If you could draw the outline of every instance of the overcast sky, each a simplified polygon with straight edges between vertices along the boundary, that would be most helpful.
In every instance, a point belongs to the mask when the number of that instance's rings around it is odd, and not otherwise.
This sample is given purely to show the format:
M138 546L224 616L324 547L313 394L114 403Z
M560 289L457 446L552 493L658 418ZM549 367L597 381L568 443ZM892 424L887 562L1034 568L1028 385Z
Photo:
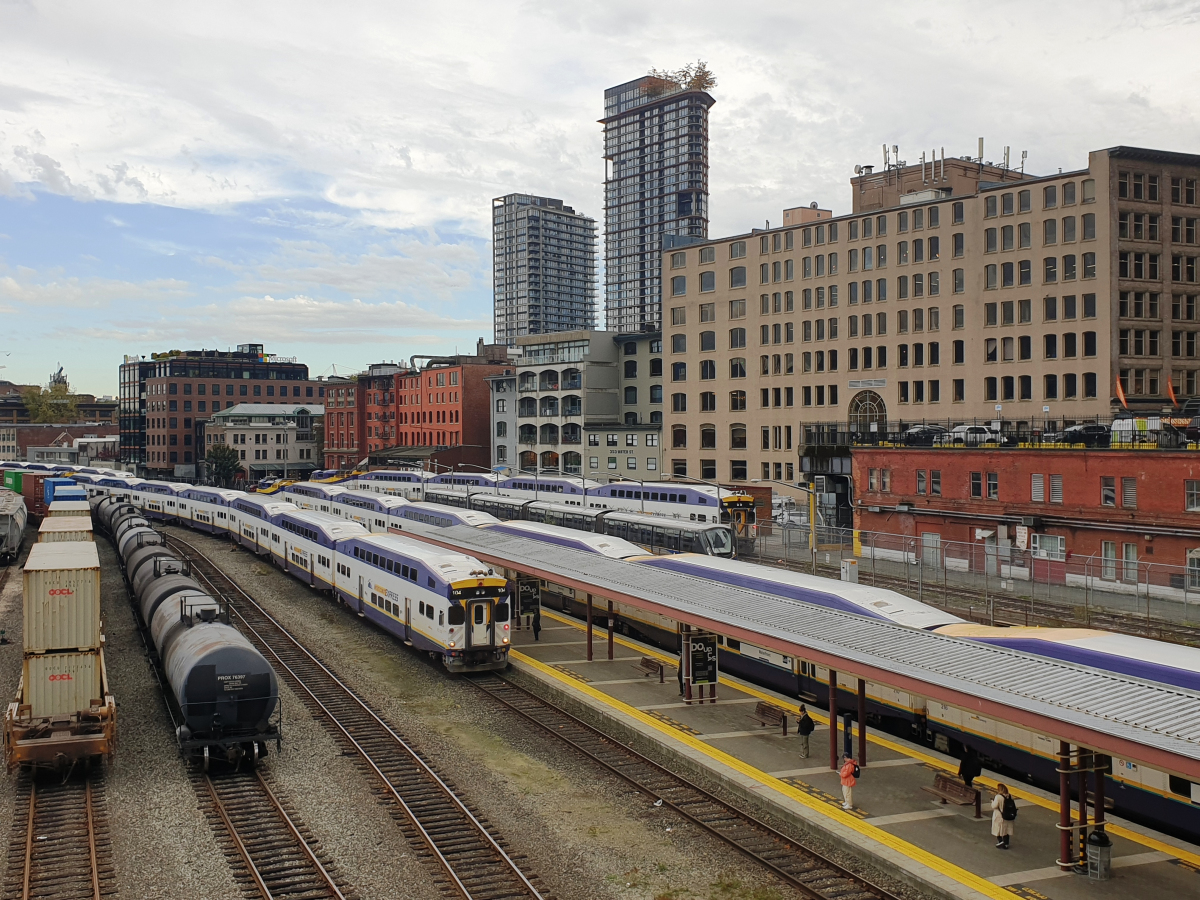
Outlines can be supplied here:
M718 78L711 118L711 236L743 231L813 199L844 213L854 163L881 164L883 143L900 145L900 158L916 163L923 148L970 155L983 135L986 158L999 160L1005 144L1037 174L1086 165L1087 150L1122 144L1200 153L1196 108L1200 3L784 3L763 8L726 2L328 3L0 2L0 365L0 378L42 384L61 362L77 390L114 394L122 354L263 342L270 352L298 356L314 373L470 346L491 333L490 198L515 190L553 196L602 221L602 100L605 87L704 58Z

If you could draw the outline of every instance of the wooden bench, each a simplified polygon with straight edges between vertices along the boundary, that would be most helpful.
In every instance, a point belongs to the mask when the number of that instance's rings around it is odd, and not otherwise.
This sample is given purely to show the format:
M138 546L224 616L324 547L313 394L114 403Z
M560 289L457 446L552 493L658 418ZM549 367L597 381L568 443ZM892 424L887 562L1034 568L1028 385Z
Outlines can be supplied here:
M978 789L966 785L955 777L945 773L936 773L934 787L925 786L921 789L938 797L942 804L952 803L957 805L974 806L976 819L982 818L981 805L982 792Z
M642 657L638 665L633 667L643 673L643 677L654 675L658 676L660 684L664 683L664 674L665 666L657 660L650 657Z
M779 707L764 701L760 701L756 704L754 713L750 717L759 722L761 726L781 726L783 737L788 734L788 718L787 711Z

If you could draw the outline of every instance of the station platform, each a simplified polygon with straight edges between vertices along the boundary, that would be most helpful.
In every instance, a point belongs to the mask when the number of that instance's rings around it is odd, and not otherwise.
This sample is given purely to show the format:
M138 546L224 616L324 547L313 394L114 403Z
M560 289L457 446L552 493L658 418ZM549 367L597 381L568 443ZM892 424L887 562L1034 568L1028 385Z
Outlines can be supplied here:
M984 789L983 817L975 820L973 807L944 804L921 788L932 786L937 772L957 773L959 761L918 744L868 730L867 762L854 790L854 810L843 811L839 777L829 766L828 718L822 709L808 708L817 727L810 740L810 757L802 758L794 726L797 701L722 673L717 703L682 703L676 678L676 657L617 634L612 661L607 658L607 634L595 629L593 661L587 661L584 624L561 614L543 609L539 642L526 627L513 630L512 664L522 676L535 679L557 695L658 746L687 768L702 771L750 802L829 840L928 894L951 898L1013 898L1068 900L1200 895L1200 847L1113 817L1105 828L1112 841L1112 878L1101 882L1058 868L1058 796L986 771L974 783ZM1000 780L1008 785L1020 808L1010 850L997 849L990 830L992 790ZM792 713L788 736L757 723L751 715L761 699ZM666 664L665 683L641 674L636 666L644 655Z

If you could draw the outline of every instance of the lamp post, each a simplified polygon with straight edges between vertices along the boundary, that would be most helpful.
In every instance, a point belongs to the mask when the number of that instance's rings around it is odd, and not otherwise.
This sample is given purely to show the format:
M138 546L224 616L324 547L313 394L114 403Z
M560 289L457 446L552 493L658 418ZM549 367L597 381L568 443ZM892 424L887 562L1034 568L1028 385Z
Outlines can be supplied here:
M623 481L627 481L639 483L642 488L640 492L641 512L645 514L645 482L639 479L629 477L618 474L615 477Z

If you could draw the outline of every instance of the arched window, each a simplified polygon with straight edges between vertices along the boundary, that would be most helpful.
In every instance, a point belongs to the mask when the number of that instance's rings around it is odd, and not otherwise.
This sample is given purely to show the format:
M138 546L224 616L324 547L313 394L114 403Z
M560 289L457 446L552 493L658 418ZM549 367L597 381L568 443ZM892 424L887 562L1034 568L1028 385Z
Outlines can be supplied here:
M747 432L744 424L735 424L730 427L730 448L735 450L747 448Z
M637 390L636 386L629 386L624 389L624 402L628 405L636 405L637 401Z
M686 448L687 444L687 435L685 426L674 426L673 431L673 438L672 447L677 449Z
M557 416L559 412L559 403L558 398L551 396L541 397L540 406L540 416Z
M519 430L519 441L522 443L536 443L537 435L537 429L535 425L531 424L522 424Z
M886 431L887 416L885 403L875 391L863 390L856 394L850 401L848 414L850 430L854 432L863 433L870 431L870 425L874 423L881 426L878 430L882 432Z
M582 466L582 458L580 453L572 451L562 454L562 459L563 471L568 474L581 474Z
M701 425L701 449L716 449L717 444L716 429L714 425Z
M746 347L746 328L731 328L729 332L730 349L738 349Z
M548 469L557 470L559 463L559 454L552 451L546 451L541 454L541 468L544 470Z
M537 454L532 451L523 451L519 456L519 467L522 471L531 472L535 470L537 465Z
M540 429L539 442L545 444L557 444L559 436L559 429L557 425L548 423L542 425Z
M743 390L730 391L730 411L742 411L746 409L746 392Z
M559 390L559 374L557 370L548 369L541 372L539 378L539 389L544 391L549 390Z

